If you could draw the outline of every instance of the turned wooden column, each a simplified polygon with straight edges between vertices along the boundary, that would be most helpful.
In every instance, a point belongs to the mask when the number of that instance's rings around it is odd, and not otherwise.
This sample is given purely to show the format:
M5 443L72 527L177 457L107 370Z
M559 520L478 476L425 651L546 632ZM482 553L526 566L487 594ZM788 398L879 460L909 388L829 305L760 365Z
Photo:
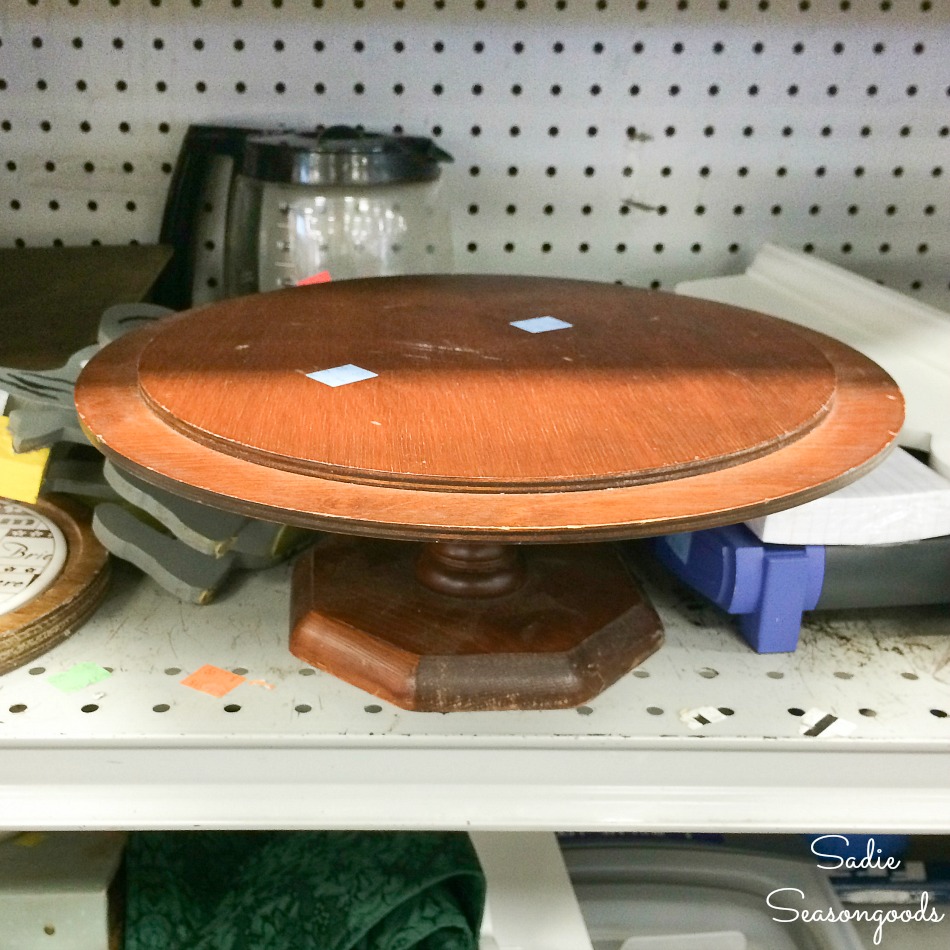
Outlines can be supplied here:
M447 541L425 544L416 565L415 577L430 590L455 597L478 598L496 597L512 593L523 585L525 578L524 564L517 547L500 543Z

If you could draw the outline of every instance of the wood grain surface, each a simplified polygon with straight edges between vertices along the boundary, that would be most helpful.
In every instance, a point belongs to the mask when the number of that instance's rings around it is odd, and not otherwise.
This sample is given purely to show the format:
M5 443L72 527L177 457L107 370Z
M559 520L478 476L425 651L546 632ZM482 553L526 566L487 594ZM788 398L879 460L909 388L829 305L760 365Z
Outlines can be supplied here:
M660 619L638 589L614 545L532 545L519 552L524 565L524 581L513 592L485 599L441 594L413 581L420 545L328 536L297 561L293 582L291 652L303 660L398 706L419 711L440 711L564 708L592 698L658 649L663 639Z
M66 638L90 616L105 595L110 575L109 554L92 533L90 511L72 498L60 495L48 495L29 506L60 528L67 542L67 556L65 564L54 582L33 599L0 617L0 674L19 667L45 652Z
M738 310L725 317L721 308L617 286L535 278L463 276L345 281L310 292L245 297L223 303L200 315L169 320L141 352L138 377L143 397L165 424L212 448L266 466L351 482L466 491L563 491L629 485L692 474L763 455L808 431L828 413L836 374L823 353L787 325ZM333 388L310 377L313 373L352 364L377 375ZM558 329L532 333L512 323L548 317L563 321Z
M490 540L502 533L510 541L618 539L730 523L810 500L861 476L890 449L903 420L903 401L895 383L874 363L836 340L760 314L702 300L591 282L503 277L377 278L277 292L197 309L132 333L107 346L84 368L75 392L81 425L106 456L143 478L185 496L249 515L329 531L391 538ZM394 316L388 335L380 316L378 352L386 364L346 349L347 331L339 315L328 323L326 359L320 358L317 333L302 360L302 337L281 335L293 321L281 314L320 313L331 292L358 312L354 298L388 306ZM534 336L508 337L501 362L508 362L505 374L480 365L486 352L452 354L453 307L467 313L459 328L481 326L484 308L464 309L474 297L492 301L501 315L487 336L494 347L507 320L552 314L577 326ZM327 391L303 374L344 360L374 371L377 377ZM426 418L426 455L422 457L396 421ZM560 392L587 393L588 401L576 411L562 403L542 419L542 403ZM408 287L428 301L420 323L404 314ZM598 339L597 348L567 351L569 333L588 327L584 339ZM289 366L307 398L279 399ZM427 327L439 359L412 360ZM310 431L320 452L302 451L297 463L282 456L288 445L304 448ZM235 359L262 343L262 355L243 373ZM445 374L461 367L465 385L451 396ZM437 479L418 462L428 457L429 446L441 460ZM250 332L251 313L260 325L248 337L222 336L229 324ZM364 324L353 328L352 340L371 343L375 331ZM590 352L580 376L572 374L571 353ZM329 399L342 395L350 401L331 413ZM387 458L386 478L366 478ZM483 420L489 438L473 431L472 418ZM393 383L394 407L378 393ZM462 336L462 350L478 349L474 337ZM441 320L435 317L433 298L443 300ZM614 347L609 327L622 326ZM615 395L633 421L616 411ZM267 320L280 329L271 342ZM394 327L415 327L410 338Z

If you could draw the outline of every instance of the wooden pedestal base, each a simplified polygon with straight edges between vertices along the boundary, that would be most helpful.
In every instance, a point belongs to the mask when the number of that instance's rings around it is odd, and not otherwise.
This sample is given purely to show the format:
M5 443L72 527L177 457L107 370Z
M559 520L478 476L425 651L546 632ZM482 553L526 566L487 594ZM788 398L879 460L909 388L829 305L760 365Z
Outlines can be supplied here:
M511 546L441 542L422 544L335 536L326 538L299 558L293 577L291 652L302 660L403 708L422 711L545 709L575 706L592 698L655 651L662 644L662 623L631 577L613 544Z

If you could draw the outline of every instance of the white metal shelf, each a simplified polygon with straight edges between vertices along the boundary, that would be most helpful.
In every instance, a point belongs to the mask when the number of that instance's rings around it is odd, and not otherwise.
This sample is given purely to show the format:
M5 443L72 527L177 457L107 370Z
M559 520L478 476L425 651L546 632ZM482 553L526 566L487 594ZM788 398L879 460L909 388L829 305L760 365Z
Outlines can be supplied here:
M950 831L950 616L941 609L890 610L811 617L796 654L756 655L741 641L728 618L654 579L651 588L667 629L667 643L657 654L585 707L560 711L434 714L402 711L298 662L286 649L288 576L284 567L249 576L219 603L203 607L181 604L129 569L120 568L113 594L87 625L37 662L0 678L0 828L98 827L477 828L492 830ZM220 700L182 685L180 679L207 663L240 673L246 680ZM62 692L48 678L82 661L112 669L111 676L76 692ZM850 735L803 735L802 713L817 708L854 727ZM723 717L698 728L685 711L708 706Z
M0 244L155 242L170 170L188 122L351 122L433 136L457 158L446 174L458 270L556 274L660 286L744 269L765 241L805 250L946 308L947 293L948 86L950 5L934 0L624 0L114 0L13 0L0 10ZM302 670L286 650L286 569L251 577L229 597L207 608L182 606L124 570L107 605L82 630L31 667L0 677L0 827L477 827L488 829L950 830L950 620L945 609L872 612L811 619L794 656L755 656L718 612L659 593L668 644L654 657L581 711L434 715L397 711L323 674ZM247 682L219 701L181 686L179 678L204 663L247 670ZM79 661L112 667L112 676L81 692L62 694L47 679ZM800 714L814 707L855 725L849 737L803 736ZM732 712L693 730L680 712L705 706Z

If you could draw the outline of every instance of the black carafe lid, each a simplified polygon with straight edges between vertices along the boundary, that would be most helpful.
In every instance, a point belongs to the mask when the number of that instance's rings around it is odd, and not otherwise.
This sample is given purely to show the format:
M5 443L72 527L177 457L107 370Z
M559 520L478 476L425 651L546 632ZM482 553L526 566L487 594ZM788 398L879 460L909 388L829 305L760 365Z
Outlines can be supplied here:
M251 136L245 141L240 168L241 174L262 181L304 185L377 185L432 181L440 176L440 163L452 161L452 157L426 137L393 135L368 131L360 127L337 125L308 132L274 133Z

